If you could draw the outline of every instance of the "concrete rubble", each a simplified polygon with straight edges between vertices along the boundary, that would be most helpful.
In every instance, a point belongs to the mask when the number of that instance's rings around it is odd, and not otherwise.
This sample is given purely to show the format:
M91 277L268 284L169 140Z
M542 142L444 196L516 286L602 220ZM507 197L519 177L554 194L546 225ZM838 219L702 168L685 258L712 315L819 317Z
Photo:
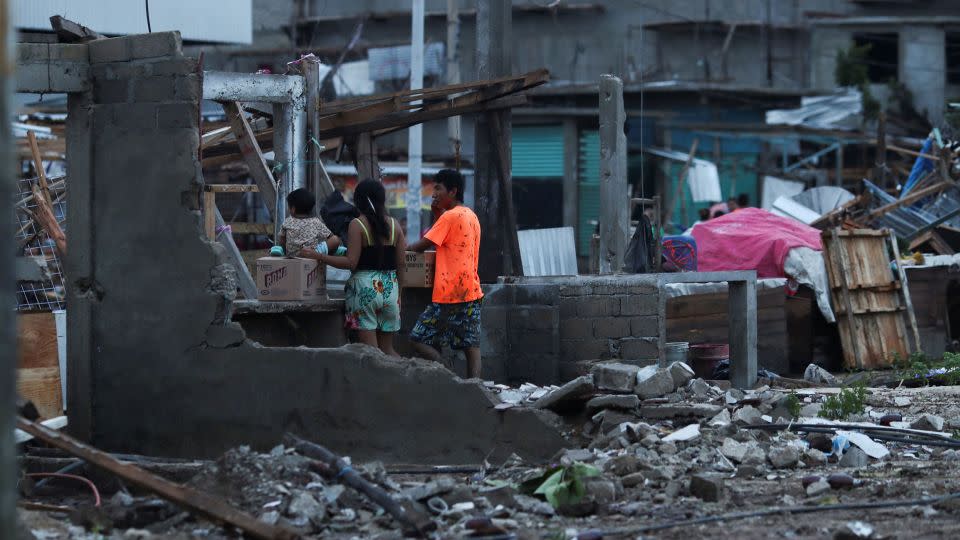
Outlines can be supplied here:
M356 463L352 467L416 515L426 516L443 537L514 535L518 538L536 538L551 530L570 538L593 531L603 538L620 529L697 517L781 506L810 506L916 497L960 491L950 472L959 458L960 443L933 429L960 415L960 408L933 407L932 412L897 406L898 390L871 389L865 419L901 414L899 441L882 440L879 423L830 421L822 418L794 417L791 412L823 401L831 392L817 388L781 389L764 386L746 391L722 389L721 383L687 377L687 367L639 368L604 363L593 372L559 387L484 385L494 401L515 408L554 410L568 446L546 462L528 461L514 455L503 461L485 461L472 466L426 466ZM216 495L265 522L292 529L310 537L399 538L401 526L377 504L318 469L316 463L280 445L263 454L246 447L232 449L197 473L189 484ZM104 512L113 517L114 538L122 538L127 526L155 535L186 533L220 537L222 530L147 496L106 499ZM836 510L812 520L793 515L767 522L798 537L832 536L863 515ZM540 490L550 475L561 470L581 475L582 494L555 503ZM960 505L919 505L943 526ZM891 511L889 519L870 518L876 530L903 531L893 523L901 513ZM145 523L142 509L147 503L158 505L155 522ZM814 429L809 432L779 429L777 420ZM933 439L911 440L920 435L942 437L943 446L929 444ZM711 407L711 414L700 414L697 407ZM639 387L652 389L642 398Z

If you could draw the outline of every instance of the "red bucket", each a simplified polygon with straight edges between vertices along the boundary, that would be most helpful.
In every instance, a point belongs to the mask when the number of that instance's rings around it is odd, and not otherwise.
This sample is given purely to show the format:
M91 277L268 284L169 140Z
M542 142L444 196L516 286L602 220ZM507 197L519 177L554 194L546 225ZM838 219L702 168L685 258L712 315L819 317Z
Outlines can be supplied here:
M697 376L704 379L712 379L714 370L721 361L729 359L729 344L699 344L690 346L688 355L690 359L691 366Z

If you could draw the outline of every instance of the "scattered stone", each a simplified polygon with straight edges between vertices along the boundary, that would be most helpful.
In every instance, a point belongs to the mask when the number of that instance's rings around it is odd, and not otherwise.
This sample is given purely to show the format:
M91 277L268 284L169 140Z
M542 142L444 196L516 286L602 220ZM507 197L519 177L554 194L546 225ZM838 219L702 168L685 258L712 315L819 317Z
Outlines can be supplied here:
M638 366L611 362L612 363L599 363L595 364L591 371L593 378L593 382L597 389L610 391L627 393L632 392L636 383L636 378L637 374L640 369Z
M709 421L709 426L720 427L729 425L732 423L732 419L728 409L724 408L715 416Z
M692 476L690 482L690 494L708 502L717 502L722 499L724 492L724 481L722 476L707 474L698 474Z
M733 414L732 419L733 422L743 425L753 425L761 423L761 414L759 410L749 405L745 405L739 409Z
M822 452L827 453L832 452L833 446L832 440L828 435L820 433L815 433L808 436L806 440L811 448L816 449Z
M406 490L402 493L408 498L415 501L420 501L431 498L438 495L449 492L457 485L454 479L449 477L441 477L436 480Z
M818 417L820 412L822 408L822 404L818 403L811 403L813 404L808 404L801 407L800 414L801 417L812 418Z
M670 393L674 390L673 378L668 370L654 366L648 366L638 371L636 375L636 380L635 393L643 399L649 399L663 396Z
M674 388L681 388L694 378L695 374L691 367L685 363L681 362L673 362L668 368L673 380Z
M742 390L738 389L730 389L725 392L724 397L725 401L727 405L735 405L745 398L745 394Z
M595 397L587 402L586 406L588 410L596 410L608 408L623 409L634 409L640 406L640 398L634 394L622 394L620 395L603 395Z
M692 441L697 439L701 436L699 424L691 424L678 430L663 438L664 443L665 442Z
M912 404L912 400L910 397L902 396L895 396L894 401L895 405L899 407L906 407Z
M659 452L664 455L675 455L678 450L676 444L672 442L661 442L659 448Z
M742 463L752 463L757 464L765 462L766 456L764 452L757 443L753 441L745 442L739 442L731 438L726 438L723 442L720 451L723 456L735 462Z
M276 525L280 518L280 513L276 511L270 511L262 513L259 520L270 525Z
M814 448L807 449L804 454L804 461L809 465L822 465L827 463L828 459L825 453L819 450Z
M645 481L645 475L641 471L636 473L632 473L622 477L621 480L622 485L626 488L630 488L638 486L643 485Z
M591 450L584 448L579 449L566 449L561 454L560 460L572 463L575 462L588 462L596 460L596 455Z
M616 476L624 476L638 471L640 467L640 459L635 455L629 454L625 454L613 458L608 461L605 466L605 471Z
M657 435L653 433L649 433L641 440L641 444L647 448L651 448L659 444L661 440Z
M593 422L599 425L602 433L607 433L619 427L623 424L633 422L636 418L634 415L612 409L604 409L592 418Z
M527 495L516 495L515 498L516 506L522 511L547 516L552 516L556 513L553 507L548 503Z
M840 467L853 468L861 468L866 467L869 463L869 457L864 451L857 447L852 447L846 451L839 462Z
M818 478L816 481L810 484L806 488L806 494L810 497L815 497L823 494L831 490L831 486L826 480L822 478Z
M911 429L929 431L942 431L945 423L944 418L931 414L925 414L910 424Z
M799 461L800 455L799 449L795 446L791 445L772 447L766 455L770 462L775 468L792 468L796 466Z
M589 477L583 483L586 496L593 499L597 504L608 504L613 502L618 498L619 494L618 486L612 481L606 478L600 477Z
M840 382L836 377L816 364L809 364L804 373L804 380L811 382L825 384L829 386L839 386Z
M582 400L586 397L592 395L595 391L592 375L585 375L570 381L559 388L545 395L534 402L531 406L537 409L553 409L567 402Z
M647 419L656 420L662 420L680 418L699 418L703 419L710 418L721 412L722 407L715 405L700 403L686 405L682 404L672 405L645 405L640 408L639 415Z
M293 518L292 523L297 526L301 527L310 522L318 522L324 519L326 512L326 508L311 495L304 491L298 491L294 495L287 509L287 514Z
M845 524L834 536L834 540L855 540L872 538L874 534L874 529L870 524L860 521L853 521Z
M688 385L688 389L697 399L705 399L711 397L714 388L711 385L701 378L694 378Z

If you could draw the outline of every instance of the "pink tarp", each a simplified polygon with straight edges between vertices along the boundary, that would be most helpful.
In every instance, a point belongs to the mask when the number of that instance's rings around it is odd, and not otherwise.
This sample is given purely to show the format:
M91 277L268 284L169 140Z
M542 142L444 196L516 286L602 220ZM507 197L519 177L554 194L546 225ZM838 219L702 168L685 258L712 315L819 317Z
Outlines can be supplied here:
M764 210L755 208L745 208L695 226L691 234L697 242L698 271L756 270L758 278L784 277L784 262L790 250L797 247L807 247L817 250L822 250L820 231L790 218L781 217Z

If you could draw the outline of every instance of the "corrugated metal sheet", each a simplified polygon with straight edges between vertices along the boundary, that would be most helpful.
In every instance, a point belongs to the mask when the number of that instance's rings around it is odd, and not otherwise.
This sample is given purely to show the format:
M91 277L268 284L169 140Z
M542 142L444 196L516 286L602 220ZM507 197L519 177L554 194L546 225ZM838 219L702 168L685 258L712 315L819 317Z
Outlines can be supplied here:
M402 45L393 47L377 48L372 48L368 50L369 73L370 80L377 81L404 80L410 78L411 66L411 45ZM424 49L423 60L424 75L431 76L441 75L444 69L445 61L445 47L443 43L427 43Z
M578 271L574 238L574 231L572 227L537 229L518 231L518 237L524 276L558 276L577 275Z
M898 237L909 241L940 224L950 222L960 216L960 188L950 187L937 196L910 207L900 207L890 211L873 221L872 226L879 228L891 228ZM871 210L895 202L897 199L864 178L864 186L871 195L873 201Z
M154 32L179 30L184 40L248 44L252 42L252 0L164 0L150 4L150 15L151 27ZM119 35L147 33L145 2L130 0L13 0L13 26L19 29L34 30L50 30L49 18L53 15L60 15L107 35Z
M563 130L561 124L554 125L526 126L513 126L512 131L512 178L563 178L564 154Z
M590 241L595 231L600 212L600 147L599 132L595 130L584 130L580 132L579 143L578 170L578 234L577 242L578 252L582 255L588 255L590 250Z

